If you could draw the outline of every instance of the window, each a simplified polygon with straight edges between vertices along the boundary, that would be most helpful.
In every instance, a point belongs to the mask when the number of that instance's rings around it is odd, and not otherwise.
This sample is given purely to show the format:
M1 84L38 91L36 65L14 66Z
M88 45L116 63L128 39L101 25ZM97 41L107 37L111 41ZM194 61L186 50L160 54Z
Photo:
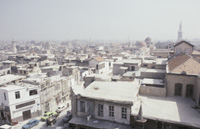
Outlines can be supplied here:
M81 112L85 112L85 101L80 101L80 110Z
M182 53L182 48L176 48L176 54L178 54Z
M189 48L185 48L185 53L186 53L190 54L191 53L191 49Z
M182 84L178 83L177 83L175 85L175 94L173 95L178 96L182 96Z
M114 106L109 106L109 115L110 117L114 117Z
M6 93L4 93L4 98L6 101Z
M147 64L143 64L144 68L145 67L149 66Z
M135 71L135 66L131 66L131 71Z
M123 108L122 106L122 116L121 114L122 118L123 119L127 119L127 108Z
M37 90L35 88L34 90L30 90L29 93L30 96L35 95L37 94Z
M103 104L98 104L98 116L103 116Z
M15 91L15 95L16 99L19 99L20 97L20 92L18 90L16 93Z
M190 84L187 84L186 87L186 97L192 98L193 96L193 88L194 86Z

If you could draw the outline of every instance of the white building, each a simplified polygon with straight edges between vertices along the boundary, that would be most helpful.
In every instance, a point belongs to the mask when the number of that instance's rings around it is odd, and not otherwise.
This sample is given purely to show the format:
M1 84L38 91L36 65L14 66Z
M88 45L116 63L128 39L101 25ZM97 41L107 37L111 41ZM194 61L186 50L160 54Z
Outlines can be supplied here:
M95 72L94 70L94 73L101 74L105 73L109 71L109 62L105 61L102 57L93 57L95 58L91 58L93 59L89 61L89 66L90 68L94 68Z
M25 86L15 85L8 85L5 87L1 87L0 90L0 98L1 108L1 118L7 121L8 123L14 121L22 121L31 118L41 115L40 100L40 98L38 92L38 87L34 86L24 85Z

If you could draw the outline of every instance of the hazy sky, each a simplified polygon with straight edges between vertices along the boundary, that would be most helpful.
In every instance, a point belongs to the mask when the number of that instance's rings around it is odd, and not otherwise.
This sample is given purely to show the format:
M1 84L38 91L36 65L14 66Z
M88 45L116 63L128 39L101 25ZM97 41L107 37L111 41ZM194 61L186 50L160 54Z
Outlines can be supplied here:
M189 39L196 38L200 38L200 0L0 0L0 40L11 40L12 36L14 36L16 40L56 40L79 39L89 39L96 40L94 39L109 40L143 40L149 36L154 40L166 40L177 39L177 33L180 22L182 20L183 28L183 37Z

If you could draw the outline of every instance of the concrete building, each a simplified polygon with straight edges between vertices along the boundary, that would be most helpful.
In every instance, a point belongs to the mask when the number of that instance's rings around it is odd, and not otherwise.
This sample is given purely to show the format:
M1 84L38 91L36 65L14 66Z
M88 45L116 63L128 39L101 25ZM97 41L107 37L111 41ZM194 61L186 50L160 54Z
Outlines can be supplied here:
M39 116L41 115L40 100L40 98L38 92L38 87L34 86L24 85L25 86L17 85L8 85L0 88L0 92L1 100L0 98L1 108L1 120L5 119L7 123L10 123L14 121L22 121Z
M96 57L92 58L89 62L89 67L94 68L96 68L96 65L99 64L99 63L104 61L105 60L101 57Z
M168 62L166 79L167 87L167 95L170 96L179 96L192 98L196 100L199 104L199 96L200 98L199 90L198 90L200 86L197 83L197 79L200 73L200 65L199 61L192 57L191 55L187 54L182 54L175 57L171 58Z
M156 56L158 58L168 58L170 54L169 55L169 50L165 49L155 49L153 53L153 56Z
M57 108L59 104L66 104L67 106L67 100L69 100L70 92L70 81L68 80L69 78L59 76L61 75L56 75L49 77L45 74L35 74L37 75L33 75L28 78L24 79L23 82L24 84L28 84L39 87L39 91L41 106L42 113L44 113L46 111L55 111Z
M131 129L130 123L131 107L135 102L137 98L139 89L139 85L138 83L128 82L103 82L95 81L92 83L84 89L82 89L84 88L79 86L73 87L72 108L73 117L71 121L70 119L70 124L71 124L73 128L80 129L89 129L93 128L98 129L106 128L113 129L117 128L124 129Z
M156 50L159 49L164 49L170 51L170 50L174 50L174 42L168 41L161 42L163 41L159 41L155 44Z
M0 66L0 76L7 75L7 74L11 74L11 67L7 66Z
M194 47L195 46L186 41L182 41L178 42L178 43L174 45L175 53L173 54L177 55L183 53L189 53L187 54L192 55L193 49Z
M14 61L7 60L2 62L4 66L9 66L7 67L15 66L16 62Z
M141 60L129 59L123 59L125 60L118 61L113 63L113 75L121 75L127 72L128 71L138 71L141 66Z

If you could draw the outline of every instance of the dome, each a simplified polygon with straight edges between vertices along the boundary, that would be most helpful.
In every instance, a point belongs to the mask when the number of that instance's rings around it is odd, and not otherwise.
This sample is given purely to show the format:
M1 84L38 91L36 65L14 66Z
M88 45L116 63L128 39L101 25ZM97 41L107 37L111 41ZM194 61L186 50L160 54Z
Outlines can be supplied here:
M152 42L152 39L149 37L148 36L145 40L146 44L148 42Z
M138 41L137 40L136 45L138 48L146 47L147 46L145 42L143 41Z

